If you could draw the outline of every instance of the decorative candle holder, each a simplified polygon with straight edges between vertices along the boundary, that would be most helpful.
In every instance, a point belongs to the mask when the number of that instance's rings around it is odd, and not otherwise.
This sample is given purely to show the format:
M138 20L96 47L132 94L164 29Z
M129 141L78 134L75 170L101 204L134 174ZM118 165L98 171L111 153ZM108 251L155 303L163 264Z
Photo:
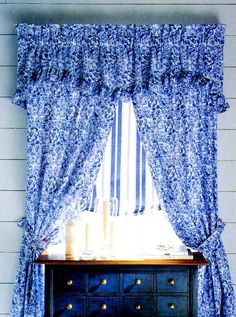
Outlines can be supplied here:
M113 252L114 240L114 230L115 230L113 221L114 217L118 215L118 202L117 198L113 197L109 197L109 198L98 199L96 203L96 207L97 213L101 215L102 217L102 232L101 245L100 249L99 256L102 259L106 259L111 258Z
M83 242L83 247L80 255L80 259L83 260L95 260L97 257L97 253L94 246L94 242L96 238L96 220L97 216L95 212L85 211L83 211L80 216L81 230L82 233L84 237Z

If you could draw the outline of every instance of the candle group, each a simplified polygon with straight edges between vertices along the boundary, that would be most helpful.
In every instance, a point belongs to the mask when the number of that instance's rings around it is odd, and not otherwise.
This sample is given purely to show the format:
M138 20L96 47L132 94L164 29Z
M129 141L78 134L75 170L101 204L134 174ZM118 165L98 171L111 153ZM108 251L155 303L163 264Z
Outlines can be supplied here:
M65 240L66 254L78 258L84 259L90 255L94 258L104 258L109 259L109 257L118 259L135 258L142 258L159 255L159 246L171 246L178 249L182 242L176 235L167 218L166 214L162 211L137 216L133 215L124 215L118 216L112 212L113 209L111 200L102 200L100 207L99 212L92 212L86 211L80 214L79 220L72 220L67 223L66 228L66 238Z

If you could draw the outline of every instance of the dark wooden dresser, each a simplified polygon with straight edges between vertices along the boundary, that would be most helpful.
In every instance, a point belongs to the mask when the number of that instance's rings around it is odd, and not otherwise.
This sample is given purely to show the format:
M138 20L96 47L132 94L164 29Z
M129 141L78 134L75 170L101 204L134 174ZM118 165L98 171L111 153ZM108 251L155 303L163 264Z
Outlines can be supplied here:
M153 317L157 316L164 317L169 317L173 316L177 317L197 316L197 282L198 266L207 264L206 260L198 253L194 253L194 260L170 260L104 261L79 261L68 257L60 258L45 256L40 256L35 263L41 264L45 264L45 317L95 317L99 316L114 317Z

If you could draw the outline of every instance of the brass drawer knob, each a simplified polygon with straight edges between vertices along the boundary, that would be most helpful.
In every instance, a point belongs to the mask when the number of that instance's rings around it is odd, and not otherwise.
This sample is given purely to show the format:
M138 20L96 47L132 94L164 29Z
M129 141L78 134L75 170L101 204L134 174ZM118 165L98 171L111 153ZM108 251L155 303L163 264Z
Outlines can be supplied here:
M74 283L73 282L72 280L68 280L66 284L69 286L70 286Z
M100 310L106 310L107 309L107 305L106 304L102 304L100 308L102 309Z
M135 285L141 285L141 280L140 279L136 279L135 281Z
M107 284L107 280L106 279L102 279L101 283L102 285L106 285Z
M136 304L135 307L136 310L141 310L141 305L140 304Z
M174 284L175 286L175 280L173 279L169 279L168 282L168 284L173 286Z
M168 305L169 309L174 310L175 309L175 305L172 303L171 303Z
M67 310L71 310L73 307L73 305L71 304L67 304L66 308Z

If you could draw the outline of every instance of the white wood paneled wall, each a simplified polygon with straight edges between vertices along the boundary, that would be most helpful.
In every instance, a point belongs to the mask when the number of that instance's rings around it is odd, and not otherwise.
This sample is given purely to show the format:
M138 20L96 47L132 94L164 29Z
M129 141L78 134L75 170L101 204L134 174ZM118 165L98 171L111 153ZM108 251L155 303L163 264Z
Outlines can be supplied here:
M218 127L218 182L220 215L227 224L223 237L228 255L234 285L236 290L236 158L236 18L236 0L151 0L115 0L93 0L87 1L77 0L0 0L0 317L9 316L11 298L16 269L21 233L17 223L24 213L24 205L26 181L26 116L25 111L11 104L11 98L15 89L16 75L16 38L14 24L22 22L39 24L54 23L96 23L100 24L109 23L125 24L130 23L148 24L155 23L225 23L227 27L226 32L225 55L225 94L231 106L227 112L219 116Z

